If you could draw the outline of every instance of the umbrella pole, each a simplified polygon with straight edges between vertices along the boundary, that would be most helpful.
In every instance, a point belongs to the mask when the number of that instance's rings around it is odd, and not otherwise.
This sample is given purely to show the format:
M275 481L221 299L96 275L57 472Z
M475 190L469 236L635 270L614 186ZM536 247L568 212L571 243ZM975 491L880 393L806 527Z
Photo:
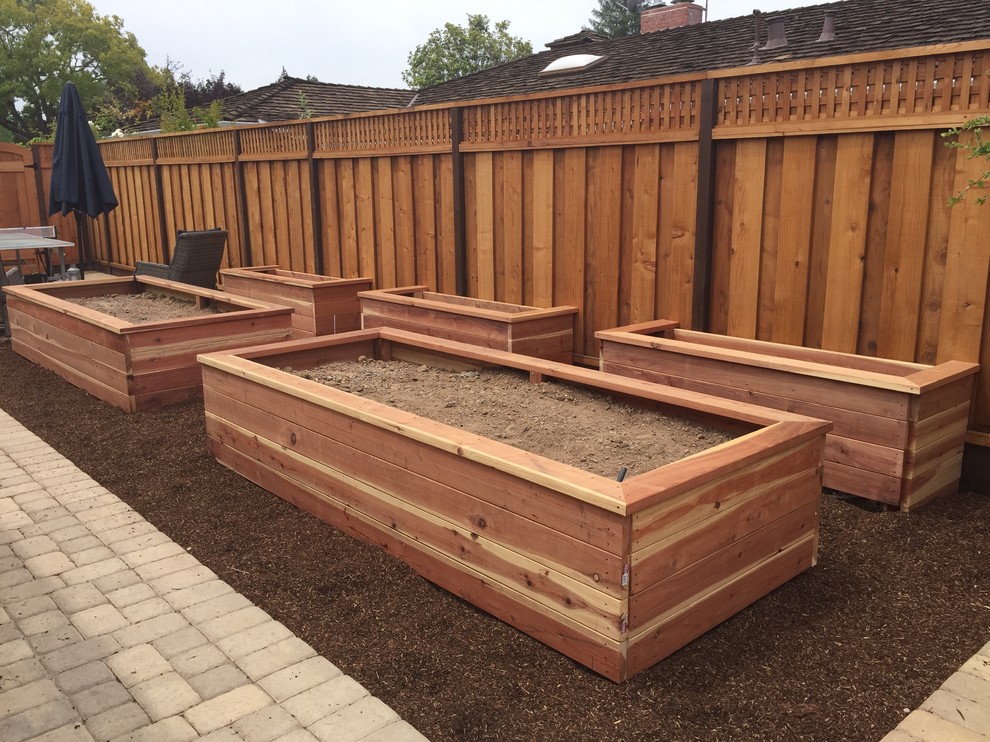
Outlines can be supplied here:
M81 277L84 278L86 269L92 269L88 257L86 230L82 227L83 213L80 209L74 209L75 221L76 219L79 252L78 263L81 273Z

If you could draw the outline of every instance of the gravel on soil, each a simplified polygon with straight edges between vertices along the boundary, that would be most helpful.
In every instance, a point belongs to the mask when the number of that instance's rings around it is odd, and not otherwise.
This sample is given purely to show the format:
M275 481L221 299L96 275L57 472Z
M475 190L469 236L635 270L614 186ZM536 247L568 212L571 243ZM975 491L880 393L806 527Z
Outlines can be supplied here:
M218 465L206 451L202 403L192 402L158 411L129 415L92 397L14 354L7 342L0 342L0 406L102 483L231 584L356 679L432 740L820 740L824 742L879 740L985 643L990 633L990 496L968 492L936 501L915 513L881 512L850 499L823 496L820 563L631 681L616 685L426 581L384 551L359 543Z

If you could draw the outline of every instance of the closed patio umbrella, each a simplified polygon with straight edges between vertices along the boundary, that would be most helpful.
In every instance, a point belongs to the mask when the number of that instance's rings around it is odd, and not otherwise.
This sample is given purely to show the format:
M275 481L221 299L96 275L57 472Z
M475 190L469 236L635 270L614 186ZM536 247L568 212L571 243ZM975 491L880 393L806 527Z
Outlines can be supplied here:
M100 151L88 122L78 91L72 82L67 82L63 87L59 105L50 186L49 215L60 213L64 216L73 210L78 228L81 265L88 260L85 232L82 228L83 213L95 218L112 210L118 203Z

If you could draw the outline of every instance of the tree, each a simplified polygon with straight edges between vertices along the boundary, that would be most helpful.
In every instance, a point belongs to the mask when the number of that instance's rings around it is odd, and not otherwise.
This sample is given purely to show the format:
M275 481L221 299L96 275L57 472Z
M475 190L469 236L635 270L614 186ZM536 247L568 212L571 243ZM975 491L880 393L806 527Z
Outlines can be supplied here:
M481 15L468 15L468 23L465 28L448 22L442 29L433 30L424 44L418 46L408 57L409 68L402 73L402 78L410 87L419 89L489 68L495 65L533 54L531 43L508 33L509 21L496 22L494 28L490 30L488 17Z
M165 132L186 131L202 128L217 128L223 118L223 104L220 98L211 98L191 80L189 73L185 73L176 79L172 66L168 66L162 73L163 83L159 92L149 101L148 108L151 115L159 117L160 131ZM212 87L207 83L205 90L223 90L223 73L219 73L220 88ZM189 91L198 96L199 105L194 104L189 95ZM202 80L198 85L204 85Z
M124 31L122 20L116 16L99 16L86 0L0 0L0 126L8 130L16 141L28 141L34 137L51 135L63 83L73 81L90 110L120 103L120 99L134 93L139 78L152 76L142 49L133 34Z
M611 38L615 38L637 34L640 28L639 3L634 0L599 0L599 7L591 11L590 29Z
M184 92L187 105L191 107L205 107L215 102L244 92L240 86L226 81L225 72L221 70L219 74L213 74L208 78L194 81L189 72L183 72L178 81Z
M984 115L970 120L960 127L956 127L942 134L946 140L946 146L967 152L966 159L982 159L990 163L990 141L983 139L983 129L990 126L990 116ZM990 179L990 169L984 169L981 175L974 179L969 179L966 186L958 193L950 199L950 205L954 205L964 199L971 190L983 190ZM981 195L975 198L976 203L983 205L990 199L989 195ZM971 135L967 138L963 136L967 131Z

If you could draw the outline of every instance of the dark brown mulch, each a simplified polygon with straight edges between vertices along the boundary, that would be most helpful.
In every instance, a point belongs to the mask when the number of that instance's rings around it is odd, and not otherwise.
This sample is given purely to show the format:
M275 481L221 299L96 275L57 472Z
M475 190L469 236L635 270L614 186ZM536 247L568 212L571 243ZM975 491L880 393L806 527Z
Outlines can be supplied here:
M202 404L191 403L152 413L126 415L20 358L0 341L0 406L110 489L234 586L376 694L432 740L878 740L990 638L990 497L968 493L940 500L912 515L873 511L848 501L823 497L820 564L626 684L615 685L431 584L383 552L354 541L216 464L206 452Z

